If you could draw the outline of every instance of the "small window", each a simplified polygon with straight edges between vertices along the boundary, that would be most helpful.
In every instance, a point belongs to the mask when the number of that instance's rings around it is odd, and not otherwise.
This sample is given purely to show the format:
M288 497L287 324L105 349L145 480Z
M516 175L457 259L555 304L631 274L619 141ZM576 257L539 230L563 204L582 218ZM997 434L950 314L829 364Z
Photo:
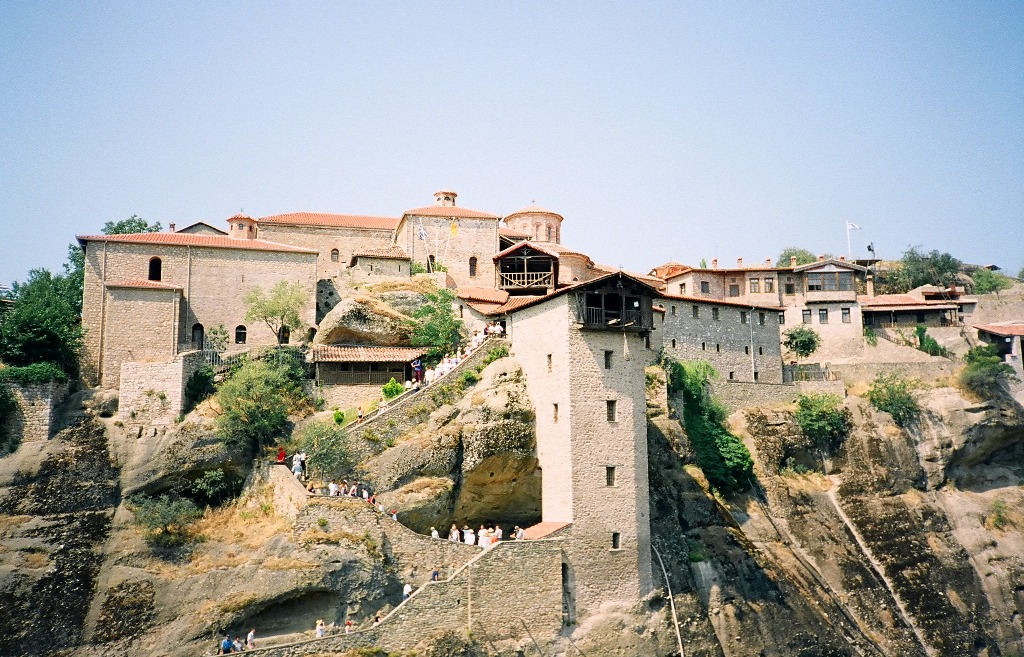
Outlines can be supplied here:
M745 311L741 311L740 314L740 323L743 324L747 324L748 322L748 313Z
M784 295L795 295L795 283L786 282L784 286Z
M469 277L476 277L477 273L477 267L478 259L474 256L469 259Z
M617 422L617 400L606 400L606 418L608 422Z
M751 278L749 281L749 285L750 293L760 293L760 279L756 278Z
M330 253L330 257L332 262L338 262L339 260L339 250L337 249L332 249Z
M154 257L149 260L148 280L153 281L162 281L162 260L158 257Z
M244 325L240 325L235 328L235 344L246 344L247 333L247 329Z
M620 532L612 532L612 550L617 550L621 549L621 536Z
M740 286L735 284L729 286L729 297L738 297L740 294Z
M759 380L759 372L755 370L753 374L753 379L755 382Z
M612 369L612 365L613 351L605 350L604 353L604 369Z
M692 317L695 318L699 318L700 316L699 306L697 305L693 305L692 308Z
M818 313L819 317L819 324L828 324L828 309L819 309Z
M606 486L611 487L616 486L616 466L605 466L606 482Z
M729 380L734 380L735 378L735 371L730 371L728 376Z
M770 293L774 292L774 278L766 277L764 280L764 293Z
M706 351L706 342L702 342L701 345L702 351Z
M554 423L558 423L559 411L559 406L556 402L552 406L552 412L553 410L552 418Z
M459 317L462 318L464 317L464 307L461 303L459 306Z
M841 313L842 323L851 323L851 312L850 308L842 308Z
M759 325L761 326L765 326L766 322L766 313L760 311L759 316Z
M675 349L676 347L676 339L672 338L674 339L671 339L671 348Z
M720 320L720 309L716 307L715 307L713 308L712 309L712 319L716 321Z
M710 285L708 281L700 281L700 290L702 294L706 294L710 293Z
M686 294L686 283L680 283L679 286L679 294L684 295Z
M779 312L778 315L778 321L779 325L784 325L785 323L785 313L783 312Z
M763 346L759 346L758 349L758 354L760 355L764 355Z
M645 342L645 348L647 349L651 349L651 342L649 334L644 336Z
M547 370L549 373L552 372L553 362L552 354L547 354L546 359L547 366Z
M750 347L749 345L745 345L744 347L744 351L745 355L749 355L750 353Z
M721 347L720 343L716 343L715 347L716 353L720 353L721 349Z
M282 326L279 331L278 338L279 344L285 344L289 343L290 339L290 331L288 327Z
M551 226L547 226L546 233L546 241L550 242L552 241L553 229Z
M370 264L369 267L369 272L373 272L373 264Z
M811 324L811 309L804 309L802 312L802 324Z
M670 312L672 316L675 316L676 315L676 311L677 309L675 305L671 305L673 306L670 306Z

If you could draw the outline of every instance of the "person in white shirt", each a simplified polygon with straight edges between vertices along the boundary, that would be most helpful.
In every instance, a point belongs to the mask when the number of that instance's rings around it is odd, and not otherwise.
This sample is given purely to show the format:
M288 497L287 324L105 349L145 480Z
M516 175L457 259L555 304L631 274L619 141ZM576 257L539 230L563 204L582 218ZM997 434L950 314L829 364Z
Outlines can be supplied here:
M430 530L431 536L434 540L439 538L439 534L435 527L431 527Z
M332 480L328 486L329 496L339 496L339 488L336 482Z

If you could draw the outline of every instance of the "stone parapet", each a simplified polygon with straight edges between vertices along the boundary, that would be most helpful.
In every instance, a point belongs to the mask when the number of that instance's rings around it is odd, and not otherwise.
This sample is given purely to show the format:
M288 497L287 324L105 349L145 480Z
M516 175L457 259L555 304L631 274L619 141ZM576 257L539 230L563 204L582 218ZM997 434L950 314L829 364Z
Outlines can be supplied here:
M119 409L123 422L128 426L157 425L168 425L184 411L185 404L184 391L189 377L203 365L202 352L195 351L185 353L165 362L127 362L121 364L119 395Z
M894 363L874 363L842 364L830 365L830 369L835 373L848 385L870 382L879 375L897 371L909 378L931 383L956 374L962 367L961 363L943 359L926 362Z
M760 383L718 380L711 383L711 392L714 398L720 402L731 412L753 407L775 406L794 403L800 394L817 393L827 393L845 397L845 387L843 381L802 381L789 384L775 383Z
M16 401L16 407L7 420L6 425L0 428L0 436L6 437L8 444L15 445L25 442L44 441L50 438L55 418L55 409L67 395L70 383L49 382L51 383L24 386L13 383L0 383L0 385L7 385L12 392Z

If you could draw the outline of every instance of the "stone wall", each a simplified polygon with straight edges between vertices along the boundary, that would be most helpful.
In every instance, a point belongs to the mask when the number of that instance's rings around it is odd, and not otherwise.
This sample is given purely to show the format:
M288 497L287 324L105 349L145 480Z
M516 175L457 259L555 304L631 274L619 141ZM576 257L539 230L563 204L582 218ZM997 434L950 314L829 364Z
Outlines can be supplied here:
M126 362L166 361L176 354L179 338L179 315L181 292L177 290L159 290L140 288L111 288L107 290L103 323L104 338L100 371L104 387L115 388L119 387L122 367Z
M0 432L10 444L49 440L55 418L55 409L67 395L70 383L51 382L46 384L22 386L14 383L0 383L0 385L7 385L12 392L17 403L16 407L7 420L6 424Z
M395 242L410 256L412 261L426 266L429 254L435 256L436 260L445 264L448 273L458 285L492 287L495 280L495 264L492 257L499 251L498 220L481 218L457 218L457 235L451 236L451 218L428 216L406 216L398 229ZM473 257L477 258L476 276L470 276L469 261ZM421 225L428 236L428 240L420 240L417 235Z
M388 443L414 428L440 406L436 393L439 388L456 380L462 372L482 364L489 351L500 346L509 347L509 341L497 338L489 338L466 358L458 367L419 392L407 392L390 402L384 411L378 411L360 425L353 424L348 426L349 442L357 460L363 460L380 453Z
M372 384L352 384L348 385L326 385L317 387L315 392L325 399L325 408L331 409L336 408L344 411L351 408L356 408L361 405L367 405L378 400L381 394L382 385Z
M830 364L830 369L836 374L848 385L870 382L880 374L896 371L902 372L906 377L932 383L955 374L961 369L962 363L943 359L928 362L886 363Z
M556 637L562 626L562 540L539 540L534 541L505 541L487 550L457 571L447 580L428 583L414 592L410 598L396 608L377 626L355 632L247 652L272 657L291 657L340 653L359 646L377 646L389 651L410 650L423 640L443 632L469 630L494 642L530 641L526 626L543 647Z
M392 244L393 231L389 229L375 229L327 226L292 226L280 224L261 223L258 235L261 239L319 251L316 268L316 274L318 279L337 277L347 269L354 253L369 250L386 248ZM337 261L332 260L330 252L335 249L340 253Z
M185 409L184 389L189 377L203 365L202 354L198 352L188 352L166 362L126 362L121 365L119 395L119 413L126 426L165 425L172 423Z
M774 383L757 383L716 380L712 382L711 389L713 397L723 404L731 412L752 407L767 407L794 403L800 394L817 393L835 394L841 397L845 396L844 381L803 381L790 384Z
M782 364L778 312L705 302L666 298L659 301L666 307L659 330L654 335L661 341L661 345L667 355L682 361L704 360L713 365L723 378L741 381L753 381L752 365L758 381L782 382ZM746 314L746 323L740 320Z
M409 278L411 274L410 260L362 256L357 258L356 264L351 271L354 273L358 270L367 276L367 280L371 281L389 277L400 278Z

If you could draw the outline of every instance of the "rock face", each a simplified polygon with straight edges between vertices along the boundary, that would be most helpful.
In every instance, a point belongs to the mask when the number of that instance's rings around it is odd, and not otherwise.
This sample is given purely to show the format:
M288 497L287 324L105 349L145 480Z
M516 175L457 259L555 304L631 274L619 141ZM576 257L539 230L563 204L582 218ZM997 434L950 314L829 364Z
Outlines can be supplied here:
M468 387L461 399L436 411L415 431L379 455L360 465L377 491L385 491L378 496L388 506L396 508L403 523L425 534L432 525L442 529L454 524L476 526L494 521L508 528L514 525L527 526L540 520L540 476L537 466L533 410L527 396L522 371L512 357L506 357L493 362L482 371L480 381Z
M407 323L409 317L395 310L381 301L367 297L343 298L322 319L319 324L319 329L314 339L314 344L363 344L393 346L404 346L409 344L410 329Z

